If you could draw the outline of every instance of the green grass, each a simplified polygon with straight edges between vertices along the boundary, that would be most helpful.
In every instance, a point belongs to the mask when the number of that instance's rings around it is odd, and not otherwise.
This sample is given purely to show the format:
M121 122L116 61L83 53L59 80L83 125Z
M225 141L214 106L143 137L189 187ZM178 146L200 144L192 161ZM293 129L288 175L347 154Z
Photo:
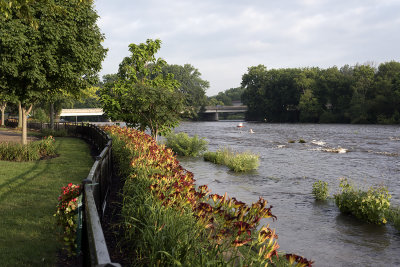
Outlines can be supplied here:
M84 141L74 138L56 138L57 153L61 156L52 159L32 162L14 162L0 161L0 261L2 266L55 266L56 254L61 245L57 239L57 227L53 216L61 188L70 182L79 183L86 177L93 163L89 147Z

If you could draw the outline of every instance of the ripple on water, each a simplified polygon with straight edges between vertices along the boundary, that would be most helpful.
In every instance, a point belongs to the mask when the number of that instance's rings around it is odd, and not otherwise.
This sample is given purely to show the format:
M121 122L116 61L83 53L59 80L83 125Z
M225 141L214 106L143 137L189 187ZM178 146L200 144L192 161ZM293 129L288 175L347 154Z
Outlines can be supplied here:
M315 202L311 194L312 184L319 179L328 182L331 195L338 191L339 177L347 177L353 180L356 185L367 187L384 183L392 195L392 203L400 205L400 172L399 155L400 147L398 127L392 126L364 125L260 124L244 123L245 130L238 131L235 122L209 122L205 123L183 123L177 130L204 137L210 142L209 149L214 151L219 147L227 146L239 151L251 151L260 155L260 166L257 172L252 174L234 174L223 166L217 166L199 159L189 162L182 161L182 165L193 172L198 184L209 184L210 189L215 193L228 194L248 203L255 201L262 195L273 208L271 212L279 218L274 223L271 219L262 220L278 231L280 248L315 260L315 266L400 266L398 254L400 250L400 236L393 227L387 226L378 227L362 223L350 217L341 215L333 201L321 203ZM319 148L336 148L340 147L348 149L351 153L339 154L311 150ZM289 144L287 140L298 140L303 138L307 144ZM249 128L254 130L255 134L246 134Z

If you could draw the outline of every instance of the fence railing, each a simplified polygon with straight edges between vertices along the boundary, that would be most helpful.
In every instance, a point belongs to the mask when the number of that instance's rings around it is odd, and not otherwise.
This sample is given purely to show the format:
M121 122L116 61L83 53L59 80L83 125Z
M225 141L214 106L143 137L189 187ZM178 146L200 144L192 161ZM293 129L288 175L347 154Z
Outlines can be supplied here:
M66 130L69 135L73 135L87 140L95 148L100 151L86 179L83 180L83 212L84 212L82 228L82 240L81 247L85 265L94 266L111 266L120 267L119 263L112 263L110 258L101 224L107 201L107 197L109 193L112 182L113 173L112 164L112 140L106 133L96 126L91 124L77 123L56 123L54 128L57 130ZM28 123L28 128L37 129L46 129L50 128L49 124L45 123Z

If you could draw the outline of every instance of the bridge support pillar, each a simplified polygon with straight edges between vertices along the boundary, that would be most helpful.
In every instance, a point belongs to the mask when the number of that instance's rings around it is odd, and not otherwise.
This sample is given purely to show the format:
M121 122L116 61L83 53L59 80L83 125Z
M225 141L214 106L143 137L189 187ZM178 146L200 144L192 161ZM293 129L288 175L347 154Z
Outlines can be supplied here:
M218 112L214 112L216 113L203 113L203 120L208 121L219 121L219 119Z

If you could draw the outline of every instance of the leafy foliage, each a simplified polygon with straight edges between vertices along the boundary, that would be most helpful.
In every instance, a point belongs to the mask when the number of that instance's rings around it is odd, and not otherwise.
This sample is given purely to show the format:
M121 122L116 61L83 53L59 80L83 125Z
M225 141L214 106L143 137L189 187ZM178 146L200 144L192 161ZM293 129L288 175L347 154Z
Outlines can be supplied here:
M275 231L271 230L268 226L258 227L261 218L275 218L265 200L261 198L250 206L226 195L222 196L215 194L210 195L207 186L195 186L193 174L181 167L170 149L157 145L155 141L144 133L129 128L105 127L113 139L113 151L120 167L124 166L129 169L121 172L128 174L125 182L123 195L124 199L122 211L123 223L126 235L124 244L137 261L132 264L141 265L189 265L198 266L221 265L232 265L237 264L251 266L257 266L272 262L276 256L278 247ZM120 161L125 161L121 166Z
M237 153L227 148L217 150L216 152L206 152L204 155L204 160L212 162L217 164L226 165L230 169L236 172L243 172L253 170L258 168L259 164L259 156L248 152Z
M328 188L328 183L320 180L319 180L313 184L312 194L313 194L316 200L325 200L329 197Z
M206 105L206 101L207 99L205 94L207 89L209 88L209 82L205 80L201 79L201 74L198 69L189 64L182 65L184 66L176 65L167 65L163 67L163 72L166 74L170 73L173 74L175 79L180 83L179 90L182 93L184 101L184 116L191 118L196 118L199 111L201 107Z
M62 232L61 239L65 247L71 255L75 255L77 246L76 239L76 234L77 226L76 222L78 203L78 198L81 193L81 186L70 183L68 185L62 188L61 194L58 198L58 201L56 213L53 215L56 217L57 223L62 228Z
M240 87L236 87L238 88L232 88L219 93L215 96L213 96L208 99L208 105L218 105L216 104L224 105L228 105L226 106L232 105L232 101L241 101L241 97L244 91L244 88Z
M346 65L339 69L335 67L326 69L312 68L295 69L295 68L269 70L263 65L249 67L247 72L242 76L242 86L244 90L241 101L248 106L247 119L252 120L275 122L315 122L330 123L336 122L345 123L384 123L389 124L400 123L400 62L391 61L379 65L378 69L367 64L350 67Z
M189 137L186 133L182 132L177 134L173 133L166 135L166 146L172 149L177 155L197 157L207 150L207 146L208 142L204 138L200 138L196 135Z
M342 179L340 183L340 187L341 189L340 193L334 195L336 205L338 206L341 212L345 213L349 213L360 219L364 220L371 223L378 224L384 224L387 222L386 215L388 210L390 206L390 202L391 196L388 192L387 188L382 186L376 187L371 187L366 191L359 190L355 189L351 183L349 183L347 179Z
M0 91L6 90L10 94L16 96L21 103L23 114L23 142L26 143L26 117L29 113L32 106L41 100L58 95L61 91L73 94L78 94L80 90L96 83L97 79L97 73L101 68L101 63L105 56L106 50L102 46L103 37L96 23L98 17L90 1L85 1L78 5L75 1L31 1L21 4L29 9L29 13L35 20L40 21L37 28L33 27L26 21L14 15L19 12L18 5L8 7L13 14L0 23L0 34L2 38L0 44L0 58L5 59L0 61L1 84Z
M400 230L400 207L390 207L390 209L386 212L386 216L389 223L390 222L399 232Z
M46 136L63 137L65 137L69 135L67 130L66 129L62 129L54 130L46 128L42 128L44 129L41 129L41 133Z
M145 44L129 44L129 50L132 56L124 58L120 65L118 75L118 81L105 86L101 91L101 100L105 113L113 120L120 120L126 122L128 126L138 128L142 130L149 128L153 137L156 138L159 134L164 135L170 132L171 128L178 126L180 113L183 108L182 97L178 89L180 84L174 79L172 74L163 75L162 69L167 63L161 58L156 59L155 55L161 46L161 41L148 39Z
M42 158L48 157L52 157L56 155L55 141L52 136L49 136L39 141L32 142L26 145L24 145L17 143L0 143L0 160L13 161L33 161L38 160Z

